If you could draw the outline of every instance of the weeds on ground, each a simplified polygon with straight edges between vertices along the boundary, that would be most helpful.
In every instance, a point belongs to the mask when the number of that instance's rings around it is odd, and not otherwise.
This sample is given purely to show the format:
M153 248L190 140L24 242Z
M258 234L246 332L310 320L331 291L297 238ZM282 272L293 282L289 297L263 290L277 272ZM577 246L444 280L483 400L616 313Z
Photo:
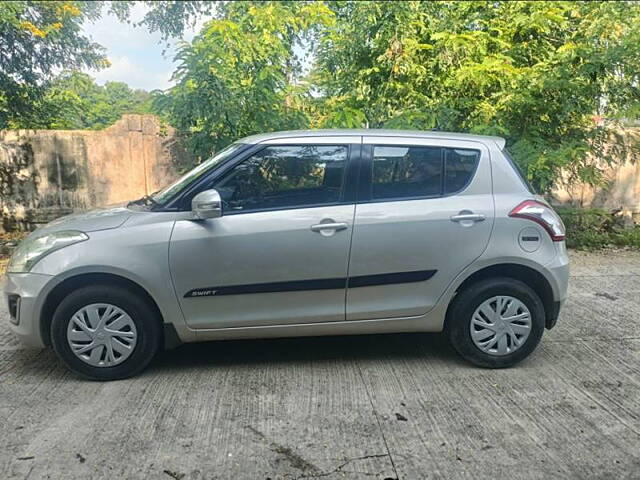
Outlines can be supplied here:
M640 226L636 225L632 228L625 227L624 220L617 211L609 211L597 209L557 208L556 210L562 218L567 230L567 246L571 248L587 250L599 249L607 247L623 247L640 248Z

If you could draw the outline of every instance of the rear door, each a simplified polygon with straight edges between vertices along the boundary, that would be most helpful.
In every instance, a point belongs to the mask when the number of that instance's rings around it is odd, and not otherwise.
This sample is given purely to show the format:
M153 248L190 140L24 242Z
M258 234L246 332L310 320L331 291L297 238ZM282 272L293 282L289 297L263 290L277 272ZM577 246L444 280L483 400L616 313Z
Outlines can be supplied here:
M488 243L494 219L489 150L481 142L370 136L363 139L363 157L350 260L346 310L346 320L390 318L422 315L432 308L447 286L459 272L480 256Z

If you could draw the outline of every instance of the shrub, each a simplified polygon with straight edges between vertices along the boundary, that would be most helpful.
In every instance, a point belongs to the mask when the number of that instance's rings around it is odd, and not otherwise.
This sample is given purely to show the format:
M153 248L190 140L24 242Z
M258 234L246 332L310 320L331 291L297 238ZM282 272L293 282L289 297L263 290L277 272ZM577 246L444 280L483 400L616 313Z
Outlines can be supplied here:
M623 218L618 211L608 211L600 209L557 208L556 210L562 218L567 230L567 244L568 248L585 249L597 249L612 246L640 248L640 226L636 226L626 229Z

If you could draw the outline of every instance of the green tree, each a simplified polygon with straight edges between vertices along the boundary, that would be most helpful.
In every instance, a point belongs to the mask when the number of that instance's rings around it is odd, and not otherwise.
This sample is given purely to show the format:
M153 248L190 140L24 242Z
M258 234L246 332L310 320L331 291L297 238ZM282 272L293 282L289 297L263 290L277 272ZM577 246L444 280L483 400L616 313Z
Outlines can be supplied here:
M254 133L308 126L306 88L297 82L301 69L301 62L294 50L315 28L331 23L332 14L322 2L232 2L221 7L218 18L208 22L197 37L189 44L181 44L176 58L180 63L174 75L177 84L165 94L159 94L155 100L155 106L166 114L173 125L188 136L192 151L198 155L205 156L240 137Z
M145 15L136 25L147 29L152 32L159 32L164 40L182 37L186 26L194 24L200 17L212 15L219 2L209 1L191 1L177 0L167 1L147 0L145 1L123 1L109 2L107 10L114 14L122 21L130 21L131 8L135 3L144 4L147 8Z
M46 91L51 96L49 84L55 74L63 69L70 70L101 69L109 65L103 48L81 32L84 21L97 19L106 12L114 13L121 21L130 21L131 6L137 3L132 1L112 2L70 1L0 1L0 128L32 128L46 126L46 119L51 116L43 108L51 108L51 103L42 98ZM182 36L185 27L213 10L216 2L192 1L144 1L147 11L137 26L159 32L165 40ZM68 96L69 92L56 92L62 102L61 109L72 108L73 98ZM105 111L101 120L79 122L84 125L103 125L111 122L109 112ZM125 88L121 85L106 87L114 91ZM105 108L111 104L101 104Z
M640 108L640 5L636 2L498 2L329 2L336 16L336 23L322 32L312 79L319 91L317 124L401 128L435 128L505 136L514 155L540 190L548 189L557 179L560 170L568 171L570 176L594 183L601 181L599 164L589 160L588 153L607 163L620 157L618 148L603 148L611 133L594 125L593 115L605 116L611 123L626 117L636 118Z
M46 84L55 70L65 68L101 68L108 64L102 47L94 43L81 33L81 25L85 20L97 18L100 7L89 2L4 1L0 3L0 128L14 127L31 124L37 119L40 113L34 106L39 102L46 88Z
M37 108L43 113L33 128L66 129L99 129L104 128L114 123L125 113L151 113L151 94L142 90L133 90L123 82L106 82L104 86L97 85L89 74L78 72L64 72L51 81Z

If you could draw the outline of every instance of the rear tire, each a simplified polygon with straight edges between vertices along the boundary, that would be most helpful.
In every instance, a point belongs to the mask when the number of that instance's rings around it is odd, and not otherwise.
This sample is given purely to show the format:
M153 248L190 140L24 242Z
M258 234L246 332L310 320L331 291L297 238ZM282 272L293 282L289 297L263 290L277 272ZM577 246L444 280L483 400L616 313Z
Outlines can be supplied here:
M70 294L59 304L54 313L51 328L51 339L54 350L67 367L75 373L85 378L93 380L113 380L126 378L138 374L150 363L160 346L162 335L161 321L154 309L146 300L118 286L106 285L91 285L78 289Z
M534 351L540 341L544 330L545 316L544 306L535 291L522 282L512 278L502 277L483 280L471 285L456 295L448 311L445 331L451 344L463 358L478 366L489 368L503 368L512 366L521 361Z

